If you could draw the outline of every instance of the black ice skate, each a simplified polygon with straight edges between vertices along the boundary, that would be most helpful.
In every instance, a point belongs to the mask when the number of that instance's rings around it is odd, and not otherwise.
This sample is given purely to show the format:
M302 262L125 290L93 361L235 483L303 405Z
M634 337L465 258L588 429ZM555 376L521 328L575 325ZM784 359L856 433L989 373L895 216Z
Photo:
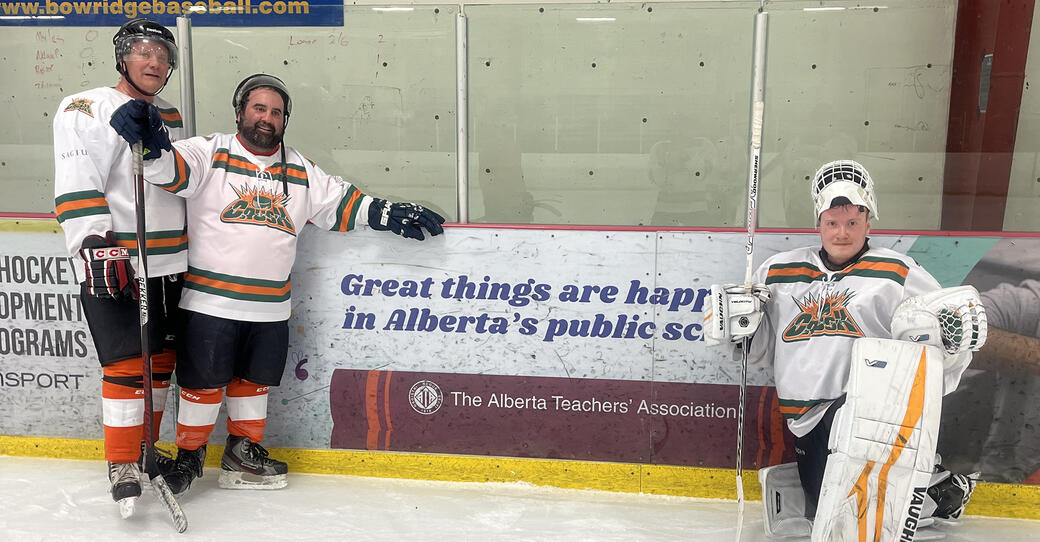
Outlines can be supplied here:
M173 494L176 495L180 494L187 490L194 479L203 475L203 466L206 456L206 446L204 445L196 450L188 450L181 448L178 449L178 453L174 465L173 470L163 476Z
M232 489L279 489L287 486L287 464L283 462L269 458L267 449L243 436L229 435L227 441L225 451L222 458L222 469L218 484L221 488Z
M144 464L145 449L146 445L143 441L141 445L142 453L138 461L138 467L141 472L146 474L145 480L149 481L160 473L164 478L170 474L175 468L176 464L174 458L165 450L153 445L154 457L154 465L151 469L147 469ZM149 488L150 484L145 486Z
M113 499L120 505L120 514L122 518L128 518L133 514L136 501L142 492L140 478L140 471L136 462L130 463L114 463L108 462L108 472L111 485L111 492Z

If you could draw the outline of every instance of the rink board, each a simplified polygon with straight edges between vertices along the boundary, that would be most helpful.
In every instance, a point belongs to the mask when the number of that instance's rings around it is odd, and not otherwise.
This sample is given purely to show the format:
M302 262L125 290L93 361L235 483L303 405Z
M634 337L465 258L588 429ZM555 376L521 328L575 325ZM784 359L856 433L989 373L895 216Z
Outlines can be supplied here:
M335 454L398 452L391 456L473 456L491 462L509 458L683 469L730 475L706 475L720 487L732 486L739 366L724 350L705 348L701 326L710 283L740 281L745 263L742 233L509 229L452 226L445 235L420 243L370 231L336 234L309 228L301 235L299 257L292 274L293 298L289 357L281 385L272 389L265 445L307 453L325 451ZM100 373L78 303L60 229L52 221L8 221L0 231L0 435L94 440L101 439ZM960 284L986 254L1008 239L879 234L871 242L914 255L946 285ZM751 469L792 459L790 438L779 422L769 368L752 366L749 372L744 467ZM756 263L776 252L817 242L816 234L766 234L757 237ZM693 484L686 495L725 496L732 492L707 495L704 484ZM226 433L220 421L210 442L222 444ZM1019 254L1035 238L1017 238ZM172 424L165 424L162 440L172 441Z

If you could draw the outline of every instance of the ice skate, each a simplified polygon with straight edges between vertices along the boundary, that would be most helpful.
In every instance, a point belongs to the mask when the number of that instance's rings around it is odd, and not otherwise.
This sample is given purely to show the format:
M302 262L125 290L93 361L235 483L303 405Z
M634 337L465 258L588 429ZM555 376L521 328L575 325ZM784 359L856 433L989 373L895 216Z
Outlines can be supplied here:
M267 449L243 436L229 435L227 441L225 451L222 458L222 469L218 484L221 488L232 489L279 489L287 486L287 464L283 462L269 458Z
M977 472L966 475L952 473L944 467L937 464L933 473L930 486L927 491L929 499L925 506L926 514L935 518L935 523L940 525L957 523L969 501L981 475Z
M140 470L137 463L114 463L108 462L109 477L111 484L111 493L114 500L119 504L121 517L125 519L133 515L136 501L141 494Z
M149 483L142 483L142 487L146 489L151 488L151 479L160 474L165 478L175 469L176 465L175 460L169 452L156 446L153 446L154 454L154 467L150 470L144 465L145 453L145 449L146 445L142 442L142 453L138 461L138 465L140 472L144 474L141 481Z
M187 450L179 447L177 456L175 460L173 470L163 476L174 495L179 495L188 489L195 478L203 477L203 467L206 456L206 446L204 445L195 450Z

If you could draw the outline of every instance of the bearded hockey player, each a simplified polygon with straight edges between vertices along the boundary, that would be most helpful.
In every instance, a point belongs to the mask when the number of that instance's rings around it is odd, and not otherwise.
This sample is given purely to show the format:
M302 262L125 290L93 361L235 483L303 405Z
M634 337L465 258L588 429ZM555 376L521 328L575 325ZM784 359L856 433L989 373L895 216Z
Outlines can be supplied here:
M202 476L207 444L226 396L228 436L221 463L219 486L230 489L275 489L287 486L287 463L271 458L261 445L267 418L268 387L280 385L289 342L288 320L291 312L291 271L302 226L309 222L332 231L348 232L361 225L424 241L423 227L431 235L441 234L444 219L439 214L415 204L395 203L365 195L359 189L337 176L329 175L282 140L293 108L288 89L278 77L256 73L240 82L231 100L239 131L178 141L160 156L147 155L146 180L187 201L191 243L181 307L185 310L184 355L176 371L181 386L176 442L178 450L175 469L165 477L174 494L184 492L195 478ZM116 129L128 141L142 140L167 150L170 146L164 132L141 122L156 113L147 102L129 102L116 115L123 119Z
M781 412L795 438L797 463L768 467L760 471L768 536L811 536L813 541L913 540L918 526L959 517L974 488L976 476L954 475L936 464L935 448L942 395L954 390L972 355L985 341L986 322L978 294L972 287L944 288L909 256L886 248L872 247L867 236L878 213L873 182L864 167L856 162L845 160L824 164L813 177L811 192L821 245L781 253L767 259L754 273L754 285L713 285L713 310L707 319L709 344L736 343L752 336L748 362L771 364Z
M137 284L135 277L137 249L134 188L131 170L132 153L128 145L109 124L114 110L135 99L152 106L154 127L174 139L183 136L180 112L158 96L178 62L173 34L163 26L143 18L124 23L113 38L116 68L121 77L115 87L101 87L64 97L54 117L55 199L57 219L64 231L67 246L81 290L80 299L102 369L102 416L112 498L119 502L122 515L128 518L141 491L139 460L142 452L142 438L156 439L175 363L174 326L181 287L180 274L186 270L187 248L184 201L155 187L146 186L149 267L148 288L152 374L154 436L144 435L143 374ZM160 471L168 467L169 460L158 457Z

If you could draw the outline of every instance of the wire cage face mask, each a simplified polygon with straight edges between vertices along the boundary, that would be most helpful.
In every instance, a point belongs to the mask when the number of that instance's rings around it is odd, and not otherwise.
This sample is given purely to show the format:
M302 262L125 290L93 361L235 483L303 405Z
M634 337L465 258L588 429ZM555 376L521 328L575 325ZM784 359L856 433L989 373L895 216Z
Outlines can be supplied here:
M874 191L874 184L869 174L861 164L851 160L840 160L824 164L815 174L810 188L815 212L814 220L818 221L821 214L832 206L833 202L840 197L847 200L849 204L862 206L866 208L871 218L878 219L877 204Z

